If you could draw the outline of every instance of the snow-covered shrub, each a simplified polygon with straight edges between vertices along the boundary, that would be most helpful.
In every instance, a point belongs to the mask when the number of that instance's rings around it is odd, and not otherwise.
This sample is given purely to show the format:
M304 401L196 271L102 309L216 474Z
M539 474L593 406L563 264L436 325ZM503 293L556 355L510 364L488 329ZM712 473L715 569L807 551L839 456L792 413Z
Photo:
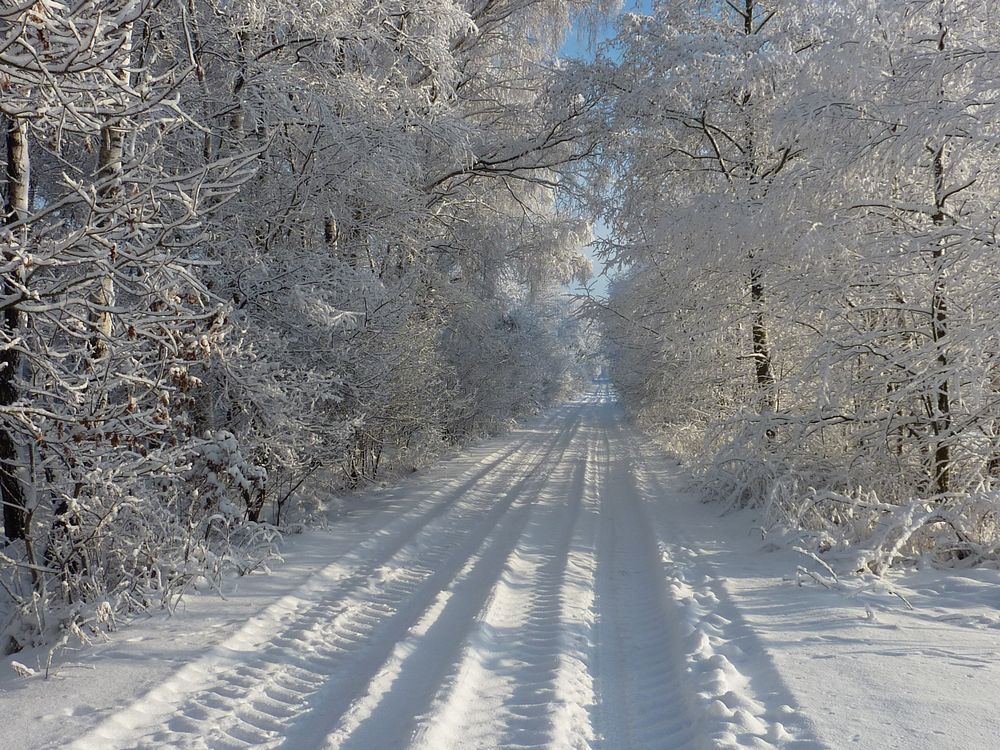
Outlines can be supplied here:
M220 464L206 462L205 453L221 452L217 443L193 456L195 465L177 465L173 476L162 472L159 479L131 478L113 469L95 470L85 477L76 498L70 499L54 513L37 510L32 519L32 536L11 546L0 560L0 579L4 594L0 610L6 614L2 632L9 649L48 642L67 629L83 632L112 626L118 616L155 606L171 606L194 585L218 586L227 571L246 572L259 566L272 551L278 535L274 529L246 521L246 505L236 505L227 492L231 486L252 486L252 482L232 478L252 469L232 462L231 456L220 456ZM209 476L198 469L226 471L229 480ZM45 551L42 555L29 554L24 545ZM157 458L170 460L166 452Z
M215 433L206 433L203 442L195 446L192 467L186 478L185 484L191 496L191 517L216 517L227 526L242 519L258 522L265 498L264 494L267 480L267 471L262 467L248 462L241 453L236 437L229 431L221 430Z

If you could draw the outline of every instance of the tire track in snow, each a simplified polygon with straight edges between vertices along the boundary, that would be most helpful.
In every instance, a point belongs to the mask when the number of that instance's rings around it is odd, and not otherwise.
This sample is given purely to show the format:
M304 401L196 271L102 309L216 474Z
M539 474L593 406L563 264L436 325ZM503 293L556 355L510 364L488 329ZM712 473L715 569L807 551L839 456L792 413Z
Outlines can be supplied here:
M595 509L588 485L594 471L592 425L585 423L580 432L583 443L560 460L519 542L448 679L442 684L430 713L424 720L413 746L421 749L499 747L587 748L592 735L589 714L594 698L587 662L590 643L592 584L593 537L586 530L592 526Z
M543 631L556 654L555 670L549 687L551 699L546 716L545 733L536 735L535 746L563 750L589 750L595 740L593 714L596 704L592 668L595 637L594 585L596 569L596 543L598 519L595 441L592 437L587 443L585 464L579 474L580 485L574 488L579 498L574 513L574 523L565 525L566 536L559 541L560 554L548 563L554 587L558 577L558 593L553 595L552 609L558 611L557 621L539 619L539 629ZM531 745L526 732L513 732L507 735L512 747ZM588 432L595 432L594 425L588 425Z
M570 602L567 593L566 582L570 551L584 505L584 488L589 466L586 460L574 468L568 504L557 514L552 512L549 524L541 528L535 544L545 559L532 574L526 620L520 633L514 633L512 647L521 644L522 662L512 675L515 687L505 707L507 718L501 745L522 748L588 748L593 735L586 709L593 701L592 685L573 684L566 672L568 658L586 659L588 654L570 654L567 628L570 624L587 626L591 623L568 620L565 615ZM586 725L569 727L575 732L558 734L555 712L559 707L588 720ZM588 445L584 456L591 457ZM567 728L563 719L561 729Z
M351 748L402 748L409 744L422 706L428 705L465 637L509 559L548 480L548 468L558 466L572 443L580 418L579 409L574 409L555 439L524 475L512 486L500 504L502 517L471 553L464 556L416 615L369 644L370 655L350 666L352 677L364 676L364 688L341 686L315 696L325 720L293 729L281 747L291 749L306 747Z
M598 543L597 600L598 619L597 681L600 704L597 713L600 747L609 750L680 750L697 747L684 690L685 678L682 655L678 651L676 633L666 601L655 538L636 485L631 458L627 451L616 409L609 404L599 409L605 428L604 443L606 470L599 492L601 512L601 531Z
M427 567L416 570L390 563L423 537L438 535L437 527L450 521L452 543L456 545L491 505L492 493L512 483L506 465L519 472L523 457L541 452L534 444L557 441L561 431L554 436L542 430L530 432L524 439L479 461L455 488L436 490L427 503L393 521L313 576L299 589L276 602L198 660L190 663L131 705L110 716L72 746L78 750L102 750L113 747L150 747L237 748L275 744L292 718L306 708L307 700L326 680L325 672L332 667L331 654L354 647L389 611L385 600L434 572ZM356 602L356 594L367 589L371 600L367 609ZM559 423L563 417L557 412L544 427ZM497 520L496 512L487 515L487 522Z
M691 540L683 527L664 522L656 524L661 563L680 628L693 715L704 745L722 750L778 750L822 750L825 746L815 738L815 731L792 706L794 702L758 637L744 621L722 578ZM663 456L650 455L637 435L629 433L630 452L637 457L637 476L643 495L654 502L665 502L679 490L664 485L653 467L664 464Z

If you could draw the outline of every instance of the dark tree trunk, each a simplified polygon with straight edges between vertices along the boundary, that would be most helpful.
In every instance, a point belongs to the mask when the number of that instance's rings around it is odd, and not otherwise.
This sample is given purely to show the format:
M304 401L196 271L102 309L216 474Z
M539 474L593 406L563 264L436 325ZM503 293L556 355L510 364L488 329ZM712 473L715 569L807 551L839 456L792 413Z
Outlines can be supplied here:
M755 251L749 251L751 319L751 333L755 381L761 397L761 413L774 412L777 407L776 380L766 315L766 297L763 273ZM754 135L750 112L746 112L746 136L744 145L747 167L747 176L753 185L759 180L759 169L754 156ZM744 6L740 13L743 23L743 34L748 37L760 30L754 28L754 17L757 7L757 0L744 0ZM740 99L745 108L750 105L751 97L750 91L745 91ZM768 429L767 435L773 438L773 431Z
M6 131L7 162L5 171L7 180L4 210L4 224L10 226L26 221L29 207L30 169L27 121L16 118L8 121ZM10 429L0 425L0 498L2 502L5 534L8 541L27 538L29 520L20 473L19 448ZM0 352L0 407L10 407L18 397L17 376L21 363L20 353L12 347ZM1 314L4 338L9 342L16 338L22 323L20 305L11 300ZM14 274L3 278L3 294L10 300L19 292L19 280ZM23 224L15 230L16 241L24 242L27 231ZM8 247L4 260L9 263L14 259L13 251Z
M942 495L949 492L951 484L951 455L950 446L952 426L950 391L948 372L949 362L945 345L948 328L947 274L944 239L940 237L932 253L934 278L931 302L931 331L936 350L936 358L940 374L932 400L933 404L932 428L935 438L933 457L933 478L937 492ZM932 218L935 227L942 227L946 222L945 157L946 143L942 143L933 153L932 170L935 212ZM947 33L944 16L944 6L940 3L939 11L937 51L944 53ZM939 101L945 101L945 83L942 79L939 91Z
M940 372L933 399L933 410L932 427L935 437L935 444L933 456L933 476L937 492L943 494L949 492L951 463L950 446L952 419L948 373L949 359L943 344L948 332L948 309L945 267L945 250L940 245L933 250L932 256L935 274L931 302L931 320L932 338L936 347L936 359ZM935 225L940 226L944 223L943 172L943 146L935 154L933 164L937 213L933 217Z
M756 383L763 397L763 406L765 410L774 411L777 406L775 388L776 381L765 317L765 293L761 270L755 265L751 254L751 272L752 338Z

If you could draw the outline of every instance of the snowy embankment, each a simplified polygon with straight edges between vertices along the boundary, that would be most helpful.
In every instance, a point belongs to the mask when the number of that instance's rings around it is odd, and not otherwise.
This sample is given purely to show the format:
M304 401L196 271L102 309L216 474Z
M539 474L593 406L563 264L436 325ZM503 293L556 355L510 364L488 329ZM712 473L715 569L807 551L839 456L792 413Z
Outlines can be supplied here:
M193 596L174 617L154 616L111 636L108 642L64 653L49 677L17 677L7 660L0 699L6 718L4 748L339 748L365 750L534 747L565 748L976 748L997 746L1000 728L991 703L1000 690L996 651L997 573L921 574L896 581L896 594L854 586L826 589L810 578L800 587L794 573L804 560L790 550L766 551L743 517L717 518L717 511L681 491L680 470L657 457L654 446L624 424L618 407L603 389L499 439L491 440L394 488L355 502L327 531L313 531L290 541L272 575L243 578L227 597ZM35 669L30 652L16 659Z

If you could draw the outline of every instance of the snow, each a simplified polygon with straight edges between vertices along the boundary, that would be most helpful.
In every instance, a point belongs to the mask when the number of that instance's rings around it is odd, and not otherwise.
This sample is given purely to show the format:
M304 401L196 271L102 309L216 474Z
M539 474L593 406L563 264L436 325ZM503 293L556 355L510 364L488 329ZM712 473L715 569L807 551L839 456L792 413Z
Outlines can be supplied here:
M997 652L1000 594L997 571L917 572L894 577L891 589L858 581L827 587L795 575L800 564L822 577L824 570L795 551L762 542L747 513L725 516L684 490L684 473L626 422L607 386L387 490L347 502L328 528L290 539L272 573L234 580L225 598L191 595L173 616L157 615L133 623L103 642L61 654L45 680L44 655L25 651L4 661L0 700L5 718L5 749L73 747L82 750L143 747L198 748L548 748L624 750L631 748L982 748L998 744L1000 727L993 704L1000 688Z

